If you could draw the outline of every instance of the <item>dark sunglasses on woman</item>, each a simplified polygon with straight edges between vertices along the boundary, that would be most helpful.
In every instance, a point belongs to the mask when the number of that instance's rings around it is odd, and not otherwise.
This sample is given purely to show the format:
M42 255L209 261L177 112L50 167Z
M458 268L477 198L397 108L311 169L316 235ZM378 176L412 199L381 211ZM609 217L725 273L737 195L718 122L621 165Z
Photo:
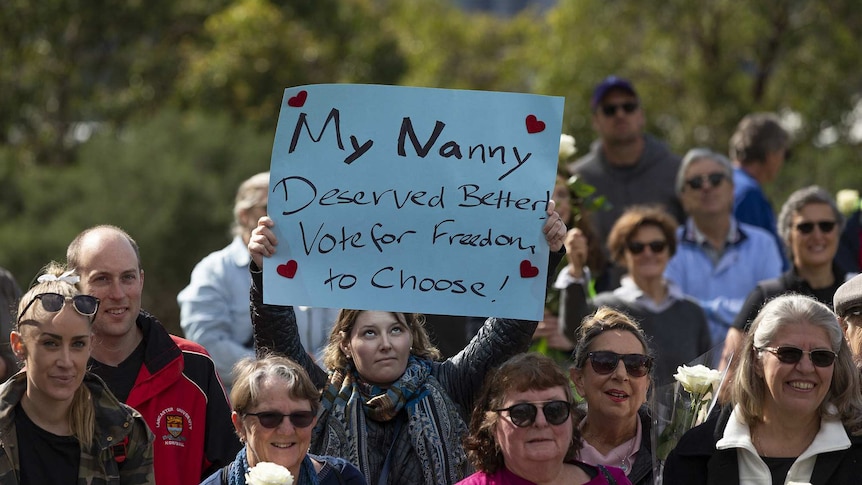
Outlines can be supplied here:
M653 358L649 356L641 354L620 354L609 351L596 351L588 353L588 359L590 360L592 368L597 374L604 375L610 374L614 372L618 366L619 361L622 360L629 376L636 377L642 377L648 374L653 364Z
M569 417L571 410L571 406L568 402L560 400L555 400L542 403L519 403L506 408L493 410L498 413L507 412L512 423L518 427L527 427L532 425L535 421L538 412L538 408L541 407L546 421L552 425L559 425L564 423Z
M288 414L271 411L266 412L252 413L245 413L245 416L255 416L263 427L270 429L274 429L281 425L284 418L287 417L292 425L297 428L305 428L311 425L315 416L311 411L300 411Z
M53 313L61 311L67 301L71 301L75 310L80 314L92 319L97 312L100 301L98 298L88 295L78 295L73 297L69 297L56 293L42 293L34 296L32 300L28 303L20 314L17 324L20 324L23 317L36 300L40 301L43 309L48 312Z
M685 184L692 189L698 190L704 187L707 180L711 187L718 187L727 177L726 173L716 172L695 176L685 180Z
M820 232L825 234L830 233L833 231L837 224L837 221L820 221L816 222L804 222L800 223L795 226L796 230L803 234L811 234L814 230L815 226L819 228Z
M659 240L655 240L647 243L637 242L630 242L627 244L627 248L630 253L634 255L641 254L648 246L652 253L657 254L662 252L666 249L668 244L667 241Z
M797 364L802 359L803 355L807 353L813 365L819 367L828 367L832 365L837 357L837 353L826 349L820 349L807 351L791 346L782 346L780 347L754 347L758 351L766 351L775 355L780 362L790 364Z

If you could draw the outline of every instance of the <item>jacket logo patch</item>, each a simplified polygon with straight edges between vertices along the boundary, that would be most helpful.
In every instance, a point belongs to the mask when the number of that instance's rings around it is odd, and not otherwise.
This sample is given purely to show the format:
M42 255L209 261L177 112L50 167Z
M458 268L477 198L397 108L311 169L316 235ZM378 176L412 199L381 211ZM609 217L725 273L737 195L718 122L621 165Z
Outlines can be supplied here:
M187 439L190 435L189 433L193 428L193 421L188 412L181 408L177 407L167 407L157 414L154 432L157 438L162 440L164 445L171 446L185 447Z
M168 431L174 438L179 437L182 433L184 427L183 416L179 415L166 415L166 427Z

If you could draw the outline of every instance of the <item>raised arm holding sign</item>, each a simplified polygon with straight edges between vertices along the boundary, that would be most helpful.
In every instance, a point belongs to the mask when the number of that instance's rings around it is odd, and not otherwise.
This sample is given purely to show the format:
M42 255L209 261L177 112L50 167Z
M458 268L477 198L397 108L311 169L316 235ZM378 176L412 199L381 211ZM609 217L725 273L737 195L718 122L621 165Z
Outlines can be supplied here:
M356 465L371 484L453 484L471 473L461 442L475 398L487 371L528 347L543 307L548 270L559 262L566 227L549 198L555 175L563 100L531 95L373 86L310 86L287 89L274 145L269 216L261 219L248 244L252 259L252 316L258 353L283 353L303 365L322 392L322 411L311 437L311 452L344 457ZM474 315L495 314L525 319L491 318L459 355L444 361L428 337L420 313ZM354 308L341 311L323 359L329 373L315 365L301 346L292 305Z

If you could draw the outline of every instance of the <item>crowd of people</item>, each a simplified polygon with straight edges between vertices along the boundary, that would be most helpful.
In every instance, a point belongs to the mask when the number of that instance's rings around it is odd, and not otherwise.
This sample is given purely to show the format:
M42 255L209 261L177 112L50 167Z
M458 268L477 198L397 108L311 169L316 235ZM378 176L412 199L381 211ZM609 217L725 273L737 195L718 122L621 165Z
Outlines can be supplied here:
M0 484L75 483L244 485L263 463L283 466L298 485L493 484L853 484L862 466L862 279L858 224L848 224L830 193L816 186L800 188L789 196L776 216L762 186L773 181L790 154L791 137L774 114L754 113L743 118L729 141L728 155L697 147L680 157L645 130L646 116L633 83L612 75L596 85L590 104L597 139L581 159L563 161L542 231L549 247L548 287L560 297L547 300L543 322L491 317L470 323L470 340L457 354L444 358L419 313L296 307L263 303L263 261L278 251L273 219L267 216L269 172L256 174L241 184L235 196L232 243L201 260L177 298L185 338L168 333L156 317L140 308L145 276L140 248L121 227L102 225L86 228L69 243L64 263L48 263L24 294L7 271L0 272L0 330L10 337L0 355ZM656 438L662 426L655 389L674 382L676 369L704 357L724 375L716 404L700 425L688 430L666 458L658 459ZM572 206L568 175L590 185L608 202L606 210ZM552 357L528 350L537 338L557 352Z

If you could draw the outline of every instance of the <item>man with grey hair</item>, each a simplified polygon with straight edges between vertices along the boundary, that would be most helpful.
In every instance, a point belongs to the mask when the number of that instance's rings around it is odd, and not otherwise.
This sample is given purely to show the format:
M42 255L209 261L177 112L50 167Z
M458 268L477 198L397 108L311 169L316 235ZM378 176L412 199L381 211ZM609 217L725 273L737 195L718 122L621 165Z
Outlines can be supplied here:
M775 241L767 231L738 221L732 214L733 200L732 164L726 157L706 149L692 149L684 157L676 179L676 188L688 217L686 223L678 229L678 249L665 270L665 277L677 283L686 294L696 299L706 312L713 346L722 344L729 329L748 294L760 280L776 278L781 272L781 261Z
M784 255L782 242L777 232L775 213L762 188L763 184L769 183L775 179L790 153L789 147L790 137L775 115L770 113L754 113L746 116L740 121L729 142L729 154L734 163L734 215L738 221L763 228L772 234L782 252L783 270L789 269L789 263Z
M266 215L269 189L269 172L261 172L244 181L238 189L234 204L233 240L227 247L209 254L194 267L189 285L178 294L177 300L181 310L180 323L186 337L203 346L210 354L227 389L231 388L233 379L232 372L233 365L243 357L254 357L253 332L249 310L249 291L251 283L248 271L250 259L247 246L252 231L256 226L259 218ZM322 348L328 340L329 332L337 316L337 310L298 307L296 312L302 343L312 353Z

